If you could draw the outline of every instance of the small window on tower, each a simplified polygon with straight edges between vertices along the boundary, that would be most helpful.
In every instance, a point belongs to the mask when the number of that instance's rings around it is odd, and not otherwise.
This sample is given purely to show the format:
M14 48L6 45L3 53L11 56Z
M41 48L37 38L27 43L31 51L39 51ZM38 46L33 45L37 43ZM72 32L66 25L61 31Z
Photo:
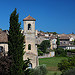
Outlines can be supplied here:
M31 44L28 45L28 50L31 50Z
M28 24L28 30L31 30L31 24Z

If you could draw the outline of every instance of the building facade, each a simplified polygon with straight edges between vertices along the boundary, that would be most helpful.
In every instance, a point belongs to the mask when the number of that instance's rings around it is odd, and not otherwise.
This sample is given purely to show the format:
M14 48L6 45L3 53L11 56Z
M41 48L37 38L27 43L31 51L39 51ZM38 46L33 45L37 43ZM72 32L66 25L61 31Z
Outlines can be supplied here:
M5 32L1 30L0 31L0 57L6 55L7 55L8 51L8 37L6 33L7 32Z

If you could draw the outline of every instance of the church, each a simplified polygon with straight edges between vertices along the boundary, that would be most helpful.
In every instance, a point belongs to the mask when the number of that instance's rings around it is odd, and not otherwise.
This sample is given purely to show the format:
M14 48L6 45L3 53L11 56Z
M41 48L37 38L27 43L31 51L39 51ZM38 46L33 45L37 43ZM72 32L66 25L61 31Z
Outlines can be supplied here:
M24 39L25 43L25 50L24 48L25 53L23 57L23 60L26 60L28 57L30 60L29 68L36 68L34 67L38 66L39 62L38 63L38 58L37 45L35 43L36 39L35 38L35 33L36 35L35 30L35 23L36 19L35 19L29 15L28 17L27 15L27 17L23 19L24 25L24 31L25 41ZM8 34L5 32L1 30L0 31L0 53L1 55L4 51L7 56L8 48Z

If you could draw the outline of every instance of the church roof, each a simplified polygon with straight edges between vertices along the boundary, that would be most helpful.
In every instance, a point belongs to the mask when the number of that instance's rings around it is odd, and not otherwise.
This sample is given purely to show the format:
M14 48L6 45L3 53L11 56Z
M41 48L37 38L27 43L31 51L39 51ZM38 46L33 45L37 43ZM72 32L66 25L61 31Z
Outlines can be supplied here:
M24 21L36 21L36 19L35 19L29 15L28 17L27 15L27 17L22 20Z

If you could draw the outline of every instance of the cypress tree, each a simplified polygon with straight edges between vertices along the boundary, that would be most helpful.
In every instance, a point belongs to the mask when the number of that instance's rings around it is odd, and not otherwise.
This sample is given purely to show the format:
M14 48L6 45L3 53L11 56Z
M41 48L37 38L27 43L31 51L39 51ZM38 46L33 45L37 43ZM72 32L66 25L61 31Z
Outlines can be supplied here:
M20 20L18 20L19 16L17 13L16 9L11 13L10 18L10 26L9 30L8 43L8 49L9 47L8 55L11 56L12 56L13 66L11 66L10 73L11 71L10 75L23 75L23 69L22 71L24 63L23 59L24 49L24 37L22 33L21 32L21 28L20 27L21 23L17 22Z
M57 46L57 50L59 45L60 45L60 41L58 36L57 38L57 43L56 41Z

